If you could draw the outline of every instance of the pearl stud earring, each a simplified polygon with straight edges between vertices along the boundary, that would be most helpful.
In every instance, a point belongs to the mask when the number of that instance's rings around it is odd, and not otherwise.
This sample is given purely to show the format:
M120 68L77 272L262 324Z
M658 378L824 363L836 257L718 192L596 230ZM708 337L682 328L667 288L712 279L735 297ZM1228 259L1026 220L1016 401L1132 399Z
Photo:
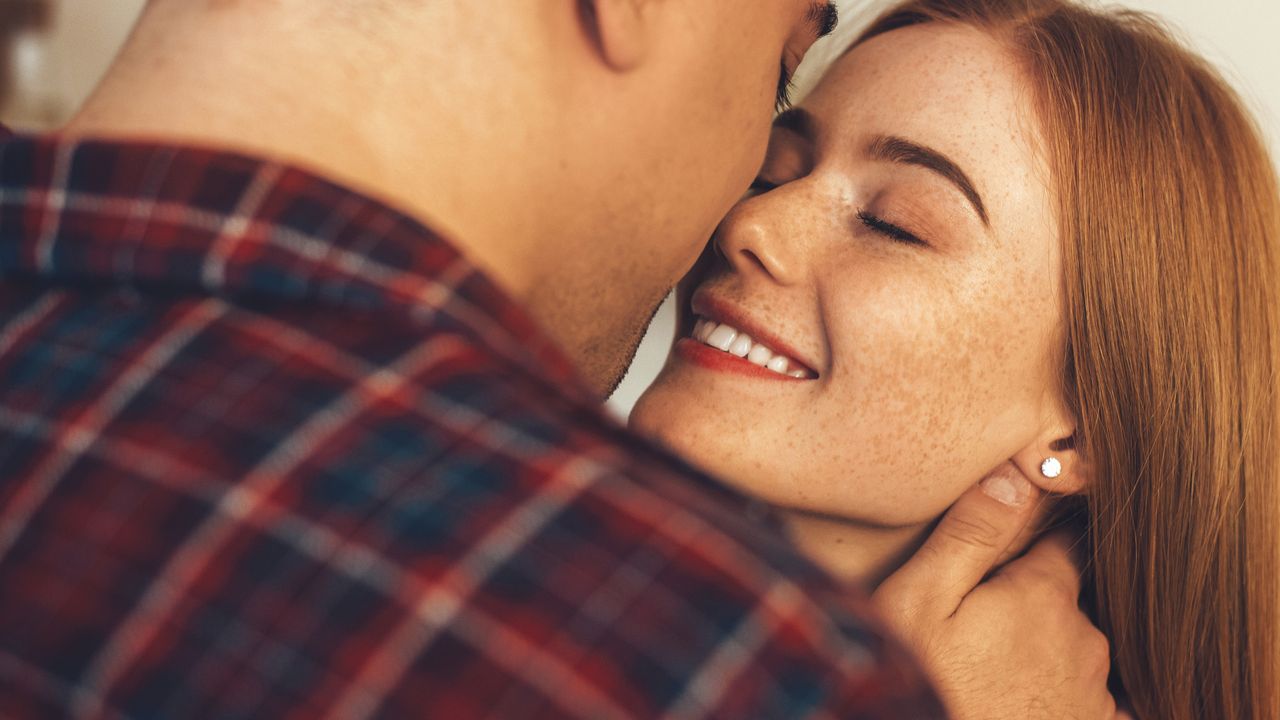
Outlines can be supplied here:
M1062 464L1057 458L1051 457L1044 460L1040 467L1041 472L1044 477L1051 479L1059 477L1062 472Z

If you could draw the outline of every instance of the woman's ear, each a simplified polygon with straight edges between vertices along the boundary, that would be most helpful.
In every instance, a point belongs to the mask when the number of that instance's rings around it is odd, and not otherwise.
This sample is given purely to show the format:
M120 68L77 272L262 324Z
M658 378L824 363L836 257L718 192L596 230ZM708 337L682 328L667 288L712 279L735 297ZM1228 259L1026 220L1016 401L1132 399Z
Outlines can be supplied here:
M1084 458L1075 448L1073 435L1067 435L1053 440L1047 439L1025 449L1014 456L1013 461L1030 481L1046 492L1061 495L1087 494L1093 480L1091 470Z
M1046 492L1061 495L1087 494L1093 482L1092 471L1079 446L1076 421L1060 402L1055 402L1034 442L1015 455L1012 460L1030 481Z
M655 0L578 0L584 28L595 42L602 61L616 72L627 72L639 66L647 56L655 31Z

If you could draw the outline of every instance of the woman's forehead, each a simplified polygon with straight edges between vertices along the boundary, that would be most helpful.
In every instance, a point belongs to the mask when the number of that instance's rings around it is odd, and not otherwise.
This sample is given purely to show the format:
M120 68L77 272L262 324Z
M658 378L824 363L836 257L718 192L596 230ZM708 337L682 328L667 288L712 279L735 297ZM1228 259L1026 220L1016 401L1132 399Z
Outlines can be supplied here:
M815 105L830 121L891 120L899 130L916 128L944 140L948 134L995 135L1021 128L1016 119L1027 111L1026 75L1022 65L1005 45L981 30L960 26L939 24L908 27L882 35L861 44L836 62L805 105Z
M871 39L842 56L802 105L814 116L822 141L830 150L856 159L869 143L879 136L901 137L940 152L958 163L975 182L992 207L992 217L1015 215L1025 224L1027 212L1049 213L1042 142L1026 68L1007 45L983 30L955 24L939 23L906 27Z

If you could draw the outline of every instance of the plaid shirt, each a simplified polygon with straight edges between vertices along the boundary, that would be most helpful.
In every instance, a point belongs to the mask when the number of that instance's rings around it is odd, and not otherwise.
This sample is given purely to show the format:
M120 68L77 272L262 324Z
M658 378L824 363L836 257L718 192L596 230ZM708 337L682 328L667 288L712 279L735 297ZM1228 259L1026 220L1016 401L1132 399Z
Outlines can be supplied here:
M913 663L871 618L869 606L800 558L751 502L630 436L597 410L567 362L525 314L443 240L403 214L298 169L222 152L183 147L15 137L0 148L0 718L625 717L926 718L944 714Z

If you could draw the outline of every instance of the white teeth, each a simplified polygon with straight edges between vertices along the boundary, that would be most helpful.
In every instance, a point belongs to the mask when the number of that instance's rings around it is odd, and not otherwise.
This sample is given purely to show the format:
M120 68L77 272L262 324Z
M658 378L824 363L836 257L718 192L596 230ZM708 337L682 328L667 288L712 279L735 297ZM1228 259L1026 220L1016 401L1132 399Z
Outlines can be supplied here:
M756 344L745 357L750 362L761 367L766 367L769 361L773 358L773 353L764 345Z
M704 342L709 345L727 353L738 335L738 332L730 326L724 325L719 325L709 336Z
M812 379L812 374L805 370L795 366L787 356L778 354L765 345L754 342L752 338L730 326L699 318L695 323L691 338L722 351L745 359L754 364L779 374L798 379Z
M733 342L727 352L741 358L745 358L753 348L754 343L750 337L744 334L740 334Z

